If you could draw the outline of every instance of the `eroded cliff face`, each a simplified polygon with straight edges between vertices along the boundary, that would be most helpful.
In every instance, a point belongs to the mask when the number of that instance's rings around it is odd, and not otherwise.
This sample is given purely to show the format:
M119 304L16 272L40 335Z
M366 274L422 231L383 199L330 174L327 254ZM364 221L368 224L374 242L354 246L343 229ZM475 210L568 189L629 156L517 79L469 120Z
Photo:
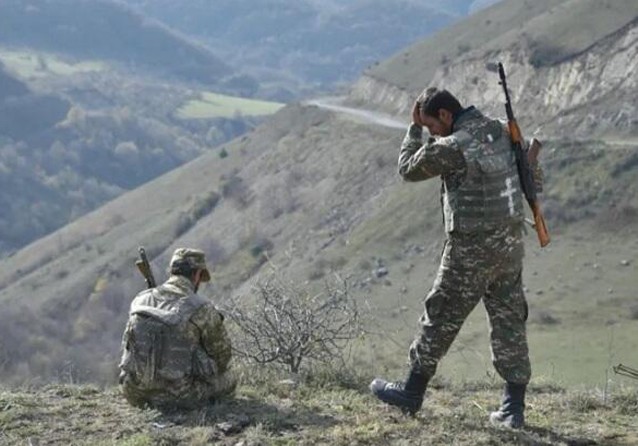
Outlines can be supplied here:
M624 137L638 135L638 19L616 32L603 38L585 51L559 63L545 66L539 60L539 49L523 41L506 51L478 54L472 52L461 58L440 66L426 85L442 86L453 92L466 104L474 104L486 112L498 116L504 115L503 94L495 68L497 60L503 62L507 72L511 96L519 119L529 130L549 136L566 136L567 131L576 138L611 136ZM357 82L350 93L349 101L359 105L363 104L402 116L408 116L418 91L406 91L383 79L376 79L368 74Z

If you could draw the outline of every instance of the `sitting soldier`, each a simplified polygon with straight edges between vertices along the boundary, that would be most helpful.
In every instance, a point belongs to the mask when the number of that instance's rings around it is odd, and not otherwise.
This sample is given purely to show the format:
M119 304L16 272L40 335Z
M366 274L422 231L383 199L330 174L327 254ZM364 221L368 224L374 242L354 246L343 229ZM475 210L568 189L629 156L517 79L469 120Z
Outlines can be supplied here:
M228 368L231 357L231 345L223 324L223 317L209 300L198 296L197 291L200 283L210 281L210 273L206 266L204 252L195 249L179 248L174 252L169 265L170 277L163 285L143 291L137 295L131 304L128 321L123 336L119 379L125 398L133 405L141 407L147 405L163 409L180 408L192 408L204 405L234 392L237 381Z

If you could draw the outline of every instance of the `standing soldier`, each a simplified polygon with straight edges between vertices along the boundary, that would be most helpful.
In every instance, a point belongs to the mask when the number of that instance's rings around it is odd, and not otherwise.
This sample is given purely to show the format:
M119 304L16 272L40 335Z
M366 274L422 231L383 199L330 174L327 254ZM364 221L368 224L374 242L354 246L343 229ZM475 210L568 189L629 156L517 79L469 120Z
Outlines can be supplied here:
M474 107L462 108L458 100L447 90L428 88L421 94L414 105L411 124L401 147L399 158L399 172L405 181L420 181L440 176L442 180L442 204L447 238L436 280L424 302L425 310L420 320L421 330L409 349L410 369L406 382L390 382L377 378L370 385L371 390L380 400L413 414L421 408L427 384L435 373L439 360L445 355L467 317L479 301L483 300L489 319L492 360L499 375L506 381L503 402L499 410L491 414L490 419L493 424L520 429L524 424L524 395L531 373L525 327L528 311L521 280L523 252L523 195L518 177L516 161L509 135L503 123L486 117ZM424 144L421 136L425 125L432 137Z
M196 294L200 283L211 280L203 251L181 247L174 252L169 265L170 277L163 285L140 292L132 302L122 344L123 353L120 365L120 382L125 398L132 404L138 406L148 405L163 408L191 408L207 404L218 398L234 392L236 381L228 368L231 357L231 345L223 325L223 317L210 301Z

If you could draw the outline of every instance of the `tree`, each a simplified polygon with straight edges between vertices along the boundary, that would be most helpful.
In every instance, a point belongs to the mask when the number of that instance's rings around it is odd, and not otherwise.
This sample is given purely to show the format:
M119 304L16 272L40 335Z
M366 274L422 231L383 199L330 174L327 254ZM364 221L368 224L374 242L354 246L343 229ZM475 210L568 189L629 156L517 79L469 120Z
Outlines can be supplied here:
M266 279L257 283L250 298L232 302L224 308L225 313L234 324L237 332L233 338L233 349L238 356L260 364L276 363L285 366L289 372L298 373L303 363L310 362L332 363L335 359L343 359L342 353L347 344L364 333L361 314L349 291L347 281L338 277L334 284L326 282L322 293L313 294L284 279L275 271Z

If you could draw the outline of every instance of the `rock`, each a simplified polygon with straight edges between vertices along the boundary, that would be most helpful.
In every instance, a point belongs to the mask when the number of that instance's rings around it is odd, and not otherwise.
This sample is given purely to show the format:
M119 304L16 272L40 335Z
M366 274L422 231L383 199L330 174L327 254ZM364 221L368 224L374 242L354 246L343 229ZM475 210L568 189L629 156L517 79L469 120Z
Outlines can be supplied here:
M389 270L384 266L377 268L374 272L375 277L380 278L385 276L389 274Z
M222 422L216 424L215 427L225 435L230 435L239 433L245 429L250 423L250 419L244 415L240 415L229 420Z
M627 267L625 266L629 266L631 265L631 261L627 260L622 260L621 263L621 265Z

